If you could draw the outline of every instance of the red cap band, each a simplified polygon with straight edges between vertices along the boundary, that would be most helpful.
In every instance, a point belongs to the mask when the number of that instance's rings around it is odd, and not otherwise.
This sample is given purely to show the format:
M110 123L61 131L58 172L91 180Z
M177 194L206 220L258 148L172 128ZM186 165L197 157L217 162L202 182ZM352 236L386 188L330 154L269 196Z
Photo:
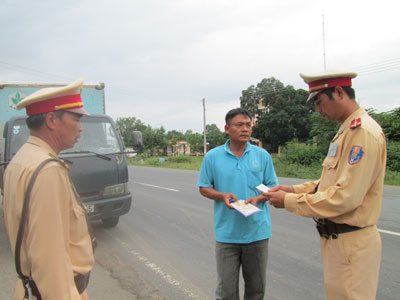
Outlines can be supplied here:
M309 83L309 93L322 90L327 88L339 86L350 86L352 85L351 78L349 77L342 77L338 78L328 78L314 81Z
M74 95L70 95L59 97L30 104L26 106L26 111L28 116L36 114L44 113L54 111L66 109L78 108L83 107L82 99L79 94Z

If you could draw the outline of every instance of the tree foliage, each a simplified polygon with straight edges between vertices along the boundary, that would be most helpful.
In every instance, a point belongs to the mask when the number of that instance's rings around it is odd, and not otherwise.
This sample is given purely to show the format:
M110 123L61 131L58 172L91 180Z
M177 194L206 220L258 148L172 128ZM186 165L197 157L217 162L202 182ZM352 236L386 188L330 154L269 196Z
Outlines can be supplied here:
M188 130L184 133L176 130L173 130L166 132L164 127L157 128L153 128L149 125L143 123L134 117L128 117L124 118L117 118L116 123L119 131L126 147L132 147L132 131L137 130L142 132L143 140L143 144L141 148L136 150L140 152L146 151L151 155L159 154L161 155L165 155L167 146L176 145L177 141L183 140L189 143L191 152L203 152L204 146L204 138L202 134L193 132L192 130ZM226 142L226 136L224 132L221 132L215 124L206 124L207 136L207 141L210 145L210 149L222 144Z
M272 150L277 150L280 145L284 145L289 141L295 139L302 141L306 141L309 137L309 133L311 129L310 117L314 110L313 105L305 102L309 93L302 89L296 90L291 85L286 86L281 82L273 77L262 80L257 86L253 85L243 91L240 100L241 106L247 109L251 114L258 119L253 129L253 136L260 139L263 143L269 145Z
M191 151L194 152L201 152L204 148L203 136L201 134L197 133L192 133L185 135L186 137L186 141L189 143Z
M116 120L116 124L126 147L132 147L132 131L139 131L143 132L147 126L139 120L134 117L126 117L124 118L119 118Z
M310 120L312 127L310 132L310 136L317 145L319 150L326 153L329 147L331 141L335 135L341 124L337 122L332 122L322 117L319 114L315 113L311 115Z
M206 127L206 134L207 142L209 143L210 149L214 148L225 143L227 139L226 133L219 130L219 129L216 124L207 124Z
M270 145L269 149L275 151L281 146L286 145L283 152L287 162L302 165L308 165L322 160L326 154L330 143L341 124L331 122L314 113L314 104L305 102L309 93L303 89L296 90L291 85L286 86L278 80L272 77L263 80L255 86L253 85L243 91L240 100L241 106L247 109L257 118L257 122L253 129L253 136L260 139L264 145ZM143 138L143 147L138 151L146 151L152 155L156 154L156 149L163 155L168 144L174 144L179 140L184 140L188 142L192 152L203 151L204 135L188 130L184 133L176 130L166 132L164 128L152 128L134 117L118 118L116 123L126 147L132 147L132 131L137 130L142 132ZM381 125L387 140L387 169L400 172L400 107L387 112L378 113L371 108L366 111ZM227 136L225 132L220 130L215 124L206 124L207 140L211 149L225 143ZM302 142L309 145L297 143Z
M400 107L397 108L392 110L388 112L376 113L375 109L371 109L367 110L370 115L379 123L386 137L389 141L400 141Z

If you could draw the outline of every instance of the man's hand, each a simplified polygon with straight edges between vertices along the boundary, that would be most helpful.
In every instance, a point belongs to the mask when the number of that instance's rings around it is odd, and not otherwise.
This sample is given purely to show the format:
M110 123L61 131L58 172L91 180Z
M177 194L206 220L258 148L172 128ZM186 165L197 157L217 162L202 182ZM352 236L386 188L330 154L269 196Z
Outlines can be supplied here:
M250 203L256 206L257 206L258 203L266 202L267 201L267 197L262 194L261 194L256 197L249 197L245 202L246 204Z
M284 199L286 194L287 193L283 191L271 192L271 191L267 193L263 193L263 194L268 200L270 205L272 205L276 208L284 208Z
M294 190L292 186L284 185L277 185L279 186L271 187L269 190L269 192L273 192L282 191L288 193L294 193Z
M274 206L276 208L284 208L284 200L286 193L294 193L294 190L292 186L283 185L279 185L274 187L270 188L268 193L262 193L262 195L266 197L269 202L269 204Z
M232 193L223 193L223 201L228 208L230 209L234 209L232 205L231 207L231 203L230 205L232 199L237 202L238 200L238 198Z
M230 204L231 200L238 201L238 198L232 193L226 193L220 192L210 187L199 187L200 194L210 199L218 201L223 201L226 206L230 209L234 209Z

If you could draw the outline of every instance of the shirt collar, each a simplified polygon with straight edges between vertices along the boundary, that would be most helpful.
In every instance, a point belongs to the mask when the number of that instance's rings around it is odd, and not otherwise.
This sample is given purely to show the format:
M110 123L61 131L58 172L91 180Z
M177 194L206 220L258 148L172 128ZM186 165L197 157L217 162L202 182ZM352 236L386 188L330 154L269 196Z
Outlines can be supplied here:
M234 155L231 151L229 146L230 140L229 138L225 143L224 146L226 152L232 155ZM251 147L249 146L252 145L248 142L246 142L246 148L244 152L244 153L249 152Z
M57 156L56 152L55 152L47 142L40 138L35 136L30 135L27 141L27 143L29 143L40 147L44 149L50 153L55 156Z

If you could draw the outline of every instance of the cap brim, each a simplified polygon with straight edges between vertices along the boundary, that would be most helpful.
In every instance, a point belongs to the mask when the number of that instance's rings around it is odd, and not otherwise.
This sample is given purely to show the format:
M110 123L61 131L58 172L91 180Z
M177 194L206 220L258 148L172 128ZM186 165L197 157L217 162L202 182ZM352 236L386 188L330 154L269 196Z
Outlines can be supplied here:
M316 91L311 93L310 93L308 98L306 102L308 103L309 102L322 91Z
M81 107L82 108L77 108L65 109L63 110L70 112L82 115L90 115L85 109Z

